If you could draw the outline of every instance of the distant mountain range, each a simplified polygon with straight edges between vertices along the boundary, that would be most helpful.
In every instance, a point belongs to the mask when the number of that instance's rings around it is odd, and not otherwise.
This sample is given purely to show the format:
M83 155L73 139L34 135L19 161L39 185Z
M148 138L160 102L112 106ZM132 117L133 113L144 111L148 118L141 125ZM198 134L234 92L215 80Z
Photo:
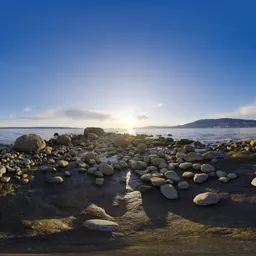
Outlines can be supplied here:
M0 127L0 129L81 129L83 128L71 127Z
M183 125L171 126L151 126L141 127L139 128L150 129L154 129L173 128L241 128L252 127L256 127L256 120L237 119L227 118L221 118L219 119L202 119L189 123Z

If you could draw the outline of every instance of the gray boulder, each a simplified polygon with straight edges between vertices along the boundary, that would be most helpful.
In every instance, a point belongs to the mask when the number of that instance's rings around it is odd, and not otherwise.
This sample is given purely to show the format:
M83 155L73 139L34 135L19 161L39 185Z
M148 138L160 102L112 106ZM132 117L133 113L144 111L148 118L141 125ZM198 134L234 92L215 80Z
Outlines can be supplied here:
M97 127L88 127L84 129L84 136L87 137L88 137L88 134L91 133L95 134L99 136L103 136L105 135L105 131L101 128Z
M209 192L205 192L205 193L198 194L193 200L194 203L200 206L205 206L215 204L219 202L221 198L220 197L218 194Z

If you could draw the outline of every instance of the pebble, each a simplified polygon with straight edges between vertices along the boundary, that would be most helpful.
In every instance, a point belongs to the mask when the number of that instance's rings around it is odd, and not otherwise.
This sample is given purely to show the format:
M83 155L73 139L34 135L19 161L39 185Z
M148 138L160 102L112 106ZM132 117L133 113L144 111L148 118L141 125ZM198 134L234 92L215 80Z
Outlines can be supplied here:
M230 179L236 179L237 177L238 176L234 173L231 173L227 174L227 177Z
M64 173L66 177L70 177L71 175L72 174L68 171L64 171L66 172Z
M193 172L184 172L182 175L182 177L187 178L191 178L195 175L194 174Z
M141 176L141 180L145 181L149 181L151 178L151 174L145 174Z
M184 162L186 163L182 163L179 165L179 169L180 168L184 170L193 168L192 167L192 163L188 162Z
M20 179L20 183L23 184L28 184L29 183L29 179L25 178L21 178L23 179ZM19 176L18 175L18 177L19 177Z
M165 180L166 179L156 177L152 177L150 180L153 186L160 186L166 183Z
M112 175L114 172L114 170L112 166L106 163L101 163L99 166L99 171L103 173L105 175Z
M220 177L218 180L223 183L225 183L229 182L229 178L227 177Z
M50 183L59 184L64 182L63 178L59 176L55 176L57 177L53 177L51 180L47 181Z
M1 180L1 182L6 183L8 183L11 179L11 177L2 177Z
M193 178L193 181L196 183L202 183L208 179L208 175L206 173L202 173L200 174L195 174Z
M95 180L95 184L100 186L104 184L104 178L96 178Z
M213 163L213 164L218 162L219 161L215 158L213 158L212 160L211 158L211 163Z
M227 175L227 173L223 171L219 170L217 171L216 172L216 176L219 178L228 176Z
M211 177L215 177L216 176L216 172L213 171L213 172L208 173L208 176Z
M201 168L201 164L198 164L196 163L192 165L192 168L195 170L200 170Z
M148 185L140 185L138 189L141 193L147 193L152 190L152 187Z
M94 159L90 159L89 162L90 165L95 165L96 164L96 160Z
M172 184L173 186L174 182L174 181L170 179L167 179L166 182L166 184Z
M59 163L60 167L64 168L68 166L69 162L64 160L60 160Z
M115 222L106 220L98 219L90 219L92 220L88 220L83 223L84 227L88 228L88 229L96 231L108 231L112 232L114 231L118 231L119 227L119 225Z
M180 181L178 184L178 188L181 189L185 189L189 188L189 183L186 181Z
M215 170L214 166L213 166L209 164L203 164L201 167L201 171L205 173L207 173L215 171Z
M167 179L170 179L177 182L178 181L180 181L180 177L178 175L175 171L168 171L164 174Z

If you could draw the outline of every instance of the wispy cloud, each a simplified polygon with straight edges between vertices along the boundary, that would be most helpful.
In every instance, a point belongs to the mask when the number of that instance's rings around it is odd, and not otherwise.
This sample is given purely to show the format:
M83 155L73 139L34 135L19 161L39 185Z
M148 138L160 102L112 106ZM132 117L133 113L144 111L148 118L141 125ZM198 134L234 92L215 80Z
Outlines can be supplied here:
M146 115L142 114L143 115L137 115L133 116L134 118L141 121L149 119L150 118Z
M12 118L11 119L35 120L46 120L59 119L80 120L96 120L103 121L110 118L110 114L104 113L100 111L87 110L71 109L68 109L64 110L51 110L40 113L34 116L28 116L10 115Z
M35 107L35 105L31 106L26 106L23 110L23 112L30 112L33 110L31 109Z
M164 106L163 105L163 103L159 103L161 102L158 103L153 105L153 108L160 107Z
M226 117L233 118L250 119L256 119L256 104L252 104L254 105L243 106L239 108L233 112L225 113L221 113L215 114L211 117L218 118L222 118Z

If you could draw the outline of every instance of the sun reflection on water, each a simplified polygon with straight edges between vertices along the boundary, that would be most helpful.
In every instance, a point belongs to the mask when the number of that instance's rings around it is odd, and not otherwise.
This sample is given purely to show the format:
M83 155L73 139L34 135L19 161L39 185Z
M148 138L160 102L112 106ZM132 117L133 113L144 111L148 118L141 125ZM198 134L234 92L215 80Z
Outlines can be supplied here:
M135 129L131 128L127 128L127 133L130 135L136 135L136 133Z

